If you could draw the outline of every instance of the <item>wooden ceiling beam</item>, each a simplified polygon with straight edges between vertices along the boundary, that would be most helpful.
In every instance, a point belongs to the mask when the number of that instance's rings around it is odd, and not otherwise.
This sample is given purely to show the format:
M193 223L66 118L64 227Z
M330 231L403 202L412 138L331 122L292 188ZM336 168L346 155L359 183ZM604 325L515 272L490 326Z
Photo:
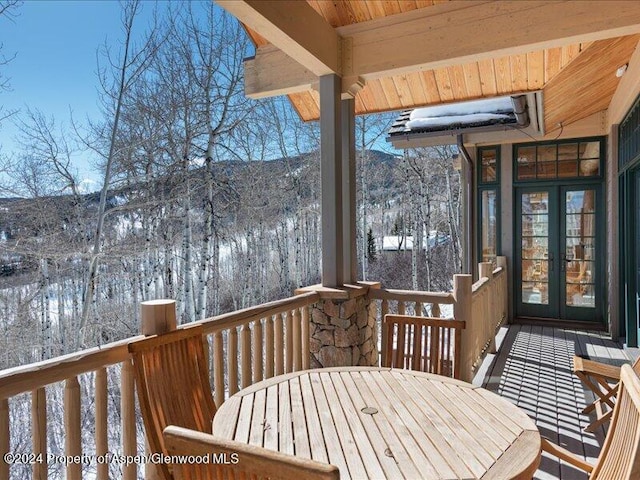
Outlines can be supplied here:
M218 4L247 26L256 32L304 67L318 76L340 72L340 37L331 25L306 2L298 0L282 0L276 1L254 0L216 0Z
M318 77L311 71L289 57L276 47L272 45L257 47L255 57L244 61L245 87L245 96L255 99L304 92L313 88L317 89Z
M640 33L640 2L620 1L504 1L472 2L454 1L383 18L336 28L342 38L351 37L350 62L344 62L343 73L354 73L367 79L463 64L488 58L518 55L550 48ZM491 32L491 34L478 34L478 32Z
M640 2L623 1L487 1L471 2L454 0L442 4L341 27L334 29L337 38L332 45L340 45L340 68L335 71L345 77L367 80L416 71L422 71L475 62L485 59L522 54L567 45L640 33ZM309 77L317 74L291 49L282 53L270 52L270 60L260 61L263 53L259 48L256 57L246 62L250 70L246 81L253 86L247 89L248 95L257 97L299 92L302 86L315 82ZM286 62L301 62L311 73L298 79L287 76ZM285 2L246 1L240 3L270 4L274 10L288 10L280 6ZM275 44L268 31L259 32ZM478 35L474 32L492 32L492 35ZM223 6L235 2L220 0ZM323 44L319 35L313 37ZM251 67L261 61L259 68ZM263 77L256 80L249 75ZM291 15L291 24L297 21ZM292 2L307 5L306 2Z

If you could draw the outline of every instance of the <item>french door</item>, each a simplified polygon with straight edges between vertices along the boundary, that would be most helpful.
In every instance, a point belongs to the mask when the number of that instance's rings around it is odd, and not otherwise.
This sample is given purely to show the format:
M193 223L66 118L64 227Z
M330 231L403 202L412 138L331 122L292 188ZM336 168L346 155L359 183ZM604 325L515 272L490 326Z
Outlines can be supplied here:
M603 231L603 221L599 206L602 201L600 184L568 185L520 187L516 191L516 262L515 269L516 316L577 321L602 322L603 248L601 238Z

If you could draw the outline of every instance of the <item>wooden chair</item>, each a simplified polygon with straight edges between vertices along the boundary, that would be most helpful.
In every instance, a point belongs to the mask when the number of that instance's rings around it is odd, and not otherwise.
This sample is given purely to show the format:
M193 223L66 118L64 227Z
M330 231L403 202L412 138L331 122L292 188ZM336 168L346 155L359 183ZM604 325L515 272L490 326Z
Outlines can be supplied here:
M554 444L543 438L542 443L542 449L559 458L589 473L589 480L634 480L640 478L640 379L630 365L623 365L620 372L620 382L618 388L618 398L614 408L610 427L603 446L595 465L589 463L565 449Z
M384 316L383 327L383 337L382 366L417 370L460 379L460 354L461 330L465 328L465 321L447 319L388 314Z
M176 463L172 465L177 480L205 480L238 479L255 480L260 479L281 480L337 480L341 477L337 466L290 455L243 443L219 438L212 435L170 425L164 431L165 443L171 456L193 456L207 459L210 463Z
M620 377L620 367L615 366L593 361L578 356L574 356L573 361L574 366L573 370L585 387L592 391L595 397L594 401L583 409L582 413L587 414L595 411L596 415L596 419L585 428L585 431L592 432L610 420L613 411L618 384ZM634 362L632 369L638 374L640 374L640 358Z
M169 425L176 425L204 432L211 432L213 416L216 411L208 376L208 366L204 351L202 326L198 325L150 337L129 344L128 348L133 360L138 398L151 453L167 453L163 438L163 430ZM174 478L166 465L159 464L158 469L165 480Z

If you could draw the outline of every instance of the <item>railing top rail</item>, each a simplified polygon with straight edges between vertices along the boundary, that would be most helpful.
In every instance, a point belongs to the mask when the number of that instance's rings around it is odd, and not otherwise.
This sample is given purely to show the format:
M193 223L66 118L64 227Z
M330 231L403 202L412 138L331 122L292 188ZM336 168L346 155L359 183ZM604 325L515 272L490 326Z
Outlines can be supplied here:
M127 344L135 340L143 338L143 336L136 336L100 346L91 348L46 360L0 371L0 399L9 397L34 390L53 383L59 382L72 377L125 361L129 356Z
M478 280L472 285L472 290L473 294L475 294L482 290L489 282L489 280L487 277L483 277ZM503 267L499 266L492 271L493 278L494 278L507 271Z
M205 334L213 333L235 327L280 313L316 303L320 298L319 294L315 292L310 292L283 299L274 301L232 312L227 313L197 322L203 326Z
M472 294L475 294L481 291L484 287L488 286L489 282L489 279L485 277L482 277L472 285Z
M128 343L144 338L140 335L115 342L42 361L0 371L0 399L7 398L37 389L47 385L65 380L72 377L97 370L101 368L120 363L129 358ZM200 321L184 324L177 328L191 327L196 324L202 324L205 334L234 327L250 321L314 303L319 300L319 294L311 292L225 314Z
M396 300L415 302L445 304L453 304L455 300L451 292L435 292L415 291L391 289L371 289L368 294L371 299Z

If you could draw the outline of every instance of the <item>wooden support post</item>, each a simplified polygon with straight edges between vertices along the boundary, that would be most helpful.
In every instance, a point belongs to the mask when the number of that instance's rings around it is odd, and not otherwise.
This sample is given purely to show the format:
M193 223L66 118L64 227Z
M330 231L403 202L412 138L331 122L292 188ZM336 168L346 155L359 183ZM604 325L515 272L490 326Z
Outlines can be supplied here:
M82 452L81 441L81 402L79 381L77 377L73 377L66 380L64 392L64 414L65 436L65 456L80 456ZM79 463L69 463L66 467L66 478L69 480L81 480L82 476L82 465Z
M95 372L95 431L96 455L103 456L107 454L108 450L108 396L107 373L106 368L101 368ZM108 462L98 462L97 467L97 480L108 480L109 477Z
M486 292L487 298L484 303L483 314L484 319L489 342L488 353L496 353L495 331L498 320L495 305L496 307L496 299L497 291L493 275L493 264L490 262L482 262L478 264L479 278L488 278L489 282Z
M453 294L455 299L454 308L454 319L466 322L466 328L462 331L461 338L461 369L460 378L464 381L471 382L473 378L473 364L475 360L471 347L473 345L472 310L471 306L472 298L472 276L469 274L456 274L454 277L454 287Z
M355 124L355 98L341 100L342 156L342 198L343 232L343 280L348 283L355 283L357 279L356 219L356 177Z
M341 155L342 157L341 126L341 77L332 74L319 77L320 101L321 156L322 248L322 285L326 287L338 287L344 284L343 271L344 266L343 243L342 172Z
M10 432L9 409L8 399L4 398L0 400L0 458L4 458L4 454L10 453ZM9 479L9 463L0 460L0 478L5 479Z
M163 299L158 300L146 301L141 303L141 328L142 334L146 336L165 333L177 329L176 314L176 304L175 300Z
M47 425L46 402L46 393L44 388L40 388L32 392L32 406L31 410L32 424L32 438L33 454L42 458L44 462L38 462L34 463L32 468L33 478L39 480L46 480L48 476L47 455Z

